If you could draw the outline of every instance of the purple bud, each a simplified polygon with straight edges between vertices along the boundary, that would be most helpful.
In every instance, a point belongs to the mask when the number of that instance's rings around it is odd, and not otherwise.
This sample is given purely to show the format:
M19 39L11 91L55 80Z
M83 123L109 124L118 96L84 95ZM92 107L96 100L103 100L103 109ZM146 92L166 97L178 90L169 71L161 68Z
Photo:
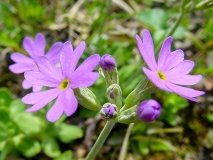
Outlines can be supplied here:
M147 100L142 102L138 105L137 114L138 118L143 121L146 122L150 122L154 120L160 116L161 110L161 105L156 101L152 99L151 100Z
M114 69L116 66L116 62L114 58L110 55L109 54L105 54L105 55L101 57L100 64L101 68L104 70L108 71Z
M113 117L116 110L115 109L113 105L109 105L109 106L103 108L103 112L105 113L106 117L112 118Z

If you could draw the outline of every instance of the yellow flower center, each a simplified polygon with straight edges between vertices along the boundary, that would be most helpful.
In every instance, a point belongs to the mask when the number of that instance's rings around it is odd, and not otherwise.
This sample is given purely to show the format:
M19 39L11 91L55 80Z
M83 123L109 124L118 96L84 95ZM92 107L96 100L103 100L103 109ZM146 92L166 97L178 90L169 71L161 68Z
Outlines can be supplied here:
M159 77L160 77L161 80L165 81L166 79L166 77L164 73L159 70L157 72Z
M65 80L64 78L60 85L60 89L63 91L68 88L70 82L69 79L65 78Z

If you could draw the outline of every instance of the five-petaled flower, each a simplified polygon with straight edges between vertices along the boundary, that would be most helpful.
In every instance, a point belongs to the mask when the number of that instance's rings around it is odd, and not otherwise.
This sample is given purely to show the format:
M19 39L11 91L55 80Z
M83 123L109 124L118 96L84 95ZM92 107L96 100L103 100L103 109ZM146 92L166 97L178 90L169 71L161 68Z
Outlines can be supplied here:
M187 99L194 101L199 101L195 98L204 94L205 94L205 92L196 90L189 88L181 86L179 85L192 85L196 84L202 79L202 75L188 75L188 74L192 69L194 66L194 62L189 60L184 60L184 54L182 50L176 50L172 52L170 50L172 41L172 37L168 37L165 39L160 52L158 62L156 63L152 38L148 30L144 30L142 34L143 42L141 39L137 34L136 38L139 50L143 58L147 65L148 65L149 69L145 68L147 67L142 67L142 69L145 74L149 79L154 84L159 88L170 92L174 92L179 95Z
M30 37L25 37L23 41L23 47L30 56L31 57L28 57L20 53L15 53L11 54L11 59L16 63L9 66L9 68L12 72L17 74L32 70L37 70L37 66L35 62L36 58L40 56L44 56L44 55L51 60L54 64L59 63L59 54L62 44L63 43L59 42L54 43L47 53L45 55L45 49L46 41L44 35L40 33L36 34L34 42ZM28 82L29 81L24 80L22 84L23 88L27 89L31 87L33 87L33 91L37 91L41 90L42 86L43 85L33 85Z
M76 66L83 52L86 44L82 42L73 50L71 43L67 41L63 45L60 52L60 60L61 68L55 67L52 61L51 61L46 57L42 56L37 58L36 63L38 67L38 71L28 71L24 74L26 79L31 83L36 85L40 85L44 86L51 87L51 89L44 91L31 93L22 98L22 101L26 104L30 104L33 106L25 111L30 112L36 111L42 108L52 100L56 99L55 103L50 109L47 114L47 119L52 122L57 121L64 112L68 116L72 115L76 111L78 104L77 100L74 94L73 89L78 88L83 88L91 86L95 82L99 76L99 73L93 71L100 61L100 57L97 53L87 58L76 70Z

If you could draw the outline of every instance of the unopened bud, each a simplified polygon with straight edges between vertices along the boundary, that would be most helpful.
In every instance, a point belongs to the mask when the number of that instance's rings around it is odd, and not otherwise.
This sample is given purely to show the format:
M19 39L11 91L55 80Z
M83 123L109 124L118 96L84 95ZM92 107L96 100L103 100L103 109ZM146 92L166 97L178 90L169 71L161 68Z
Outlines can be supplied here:
M114 84L110 85L107 89L107 95L109 102L118 105L116 106L120 108L122 104L122 92L120 86L117 84Z
M106 103L106 105L105 103L103 107L100 112L100 113L103 119L111 119L116 117L117 115L117 109L116 105L110 103Z
M161 105L156 101L152 99L151 100L147 100L142 102L138 105L137 111L137 115L139 119L145 122L150 122L156 119L160 116L161 112Z
M99 111L101 109L101 105L99 101L93 92L87 88L76 88L78 89L74 89L74 92L79 104L80 104L84 107L90 110L97 111Z
M101 75L105 78L106 82L106 83L108 87L113 84L117 84L119 83L118 74L116 66L116 61L111 55L107 54L105 54L105 55L101 57L100 64L101 67L99 71Z
M110 55L109 54L105 54L105 55L101 57L100 64L101 68L104 70L108 71L114 69L116 66L116 62L114 58Z

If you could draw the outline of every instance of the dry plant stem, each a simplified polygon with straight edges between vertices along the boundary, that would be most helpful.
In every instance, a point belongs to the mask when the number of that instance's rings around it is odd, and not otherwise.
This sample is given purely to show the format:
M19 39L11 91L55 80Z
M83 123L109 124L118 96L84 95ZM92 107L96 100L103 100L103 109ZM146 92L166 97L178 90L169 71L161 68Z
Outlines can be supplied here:
M104 127L95 143L87 156L85 160L94 160L95 157L99 151L105 141L112 129L116 122L113 120L109 120L111 121L108 121Z
M123 142L122 145L119 156L119 159L117 160L124 160L126 154L127 148L128 143L131 131L134 125L134 123L130 123L132 124L129 124L125 137Z

